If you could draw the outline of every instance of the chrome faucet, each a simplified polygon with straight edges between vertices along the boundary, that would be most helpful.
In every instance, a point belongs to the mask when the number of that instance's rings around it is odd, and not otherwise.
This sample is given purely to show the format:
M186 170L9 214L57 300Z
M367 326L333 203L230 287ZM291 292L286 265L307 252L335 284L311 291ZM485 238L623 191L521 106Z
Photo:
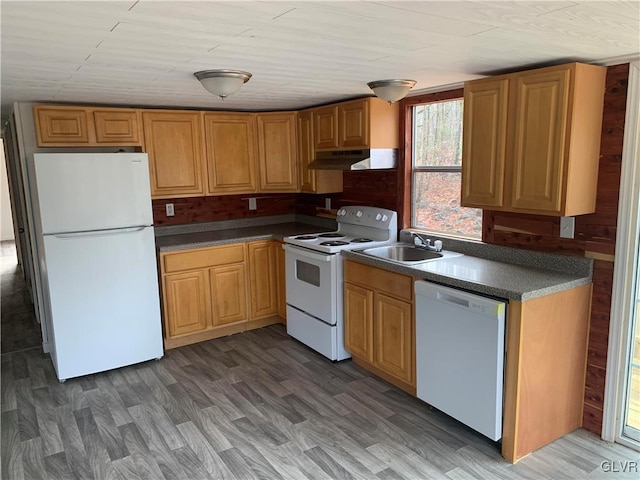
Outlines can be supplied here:
M419 248L439 252L442 250L442 243L440 240L436 240L432 246L431 239L427 238L423 235L416 232L411 232L411 237L416 238L420 241L420 245L416 243L416 247Z

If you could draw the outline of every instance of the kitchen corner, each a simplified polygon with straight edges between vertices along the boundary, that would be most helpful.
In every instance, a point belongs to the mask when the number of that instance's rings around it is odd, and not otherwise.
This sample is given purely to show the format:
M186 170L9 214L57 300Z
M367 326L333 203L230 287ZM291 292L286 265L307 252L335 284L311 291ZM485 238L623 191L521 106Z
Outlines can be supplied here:
M410 264L371 255L364 250L345 251L345 302L347 343L356 340L350 347L355 362L495 440L502 439L502 456L513 462L581 426L591 298L593 260L581 257L543 253L431 235L430 241L441 241L446 251L461 253ZM362 289L371 291L374 299L372 323L381 326L374 328L374 340L369 350L357 343L365 323L361 305ZM411 230L402 230L398 238L413 249ZM399 305L406 305L406 313L402 324L384 316L398 317ZM394 341L403 352L389 357L389 347ZM373 288L376 276L390 277ZM403 379L394 365L406 365ZM389 285L403 285L400 290L390 291ZM379 361L386 356L386 366ZM415 357L415 371L410 367Z

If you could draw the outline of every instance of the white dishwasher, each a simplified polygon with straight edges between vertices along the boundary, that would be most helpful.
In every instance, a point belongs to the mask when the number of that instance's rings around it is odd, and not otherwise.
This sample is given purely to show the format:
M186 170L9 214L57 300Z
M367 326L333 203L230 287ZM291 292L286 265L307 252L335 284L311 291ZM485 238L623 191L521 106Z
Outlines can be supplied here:
M417 397L493 440L497 442L502 436L502 420L505 343L505 324L506 302L482 296L424 281L415 281L416 303L416 365Z

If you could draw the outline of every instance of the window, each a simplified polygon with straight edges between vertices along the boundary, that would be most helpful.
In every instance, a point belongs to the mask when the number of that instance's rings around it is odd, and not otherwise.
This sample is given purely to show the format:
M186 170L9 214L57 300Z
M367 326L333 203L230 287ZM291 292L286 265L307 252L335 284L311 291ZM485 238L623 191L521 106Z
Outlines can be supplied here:
M462 145L463 99L452 100L414 105L413 111L412 194L412 227L450 235L481 239L482 217L482 209L465 208L460 206Z

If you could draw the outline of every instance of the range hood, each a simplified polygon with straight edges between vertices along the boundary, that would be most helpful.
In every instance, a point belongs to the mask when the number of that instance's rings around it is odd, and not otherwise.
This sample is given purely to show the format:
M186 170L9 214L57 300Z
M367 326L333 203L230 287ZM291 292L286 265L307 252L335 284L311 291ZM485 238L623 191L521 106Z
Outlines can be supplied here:
M328 151L316 152L315 159L309 164L308 168L318 170L363 170L386 169L392 169L396 167L397 149L387 148L389 149L372 149L354 150Z

